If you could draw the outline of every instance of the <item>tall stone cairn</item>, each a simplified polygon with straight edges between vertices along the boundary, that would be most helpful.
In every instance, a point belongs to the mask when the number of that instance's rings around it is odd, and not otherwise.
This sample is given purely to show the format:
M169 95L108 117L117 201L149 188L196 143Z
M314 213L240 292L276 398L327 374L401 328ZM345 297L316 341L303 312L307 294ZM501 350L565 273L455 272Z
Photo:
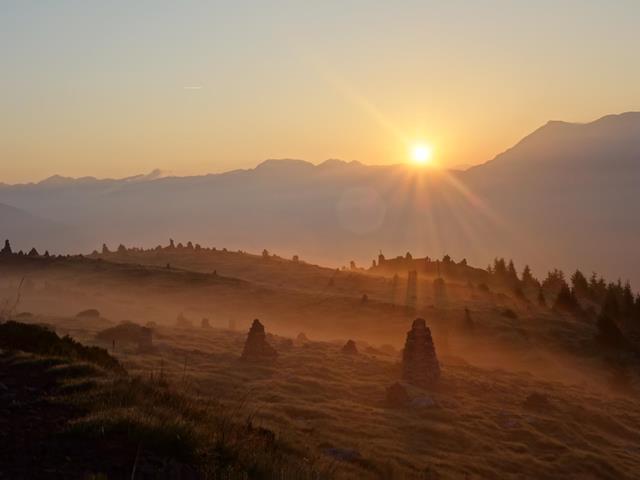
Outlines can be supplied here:
M278 355L276 351L266 340L266 336L264 327L258 319L254 319L253 323L249 331L241 358L241 360L255 362L274 360Z
M440 376L440 366L436 354L430 330L426 325L425 319L417 318L413 323L411 330L407 334L406 343L403 351L402 370L402 379L409 384L423 388L427 388L433 386L438 380Z

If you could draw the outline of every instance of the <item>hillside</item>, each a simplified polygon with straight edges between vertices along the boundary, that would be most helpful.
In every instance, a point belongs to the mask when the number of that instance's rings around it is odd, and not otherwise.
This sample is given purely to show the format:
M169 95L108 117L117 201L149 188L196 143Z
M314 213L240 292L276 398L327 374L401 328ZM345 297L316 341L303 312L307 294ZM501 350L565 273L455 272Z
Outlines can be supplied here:
M0 323L0 437L3 447L0 451L0 478L55 478L76 479L99 478L164 478L169 479L244 478L248 475L269 478L284 474L302 478L329 478L318 465L302 458L307 452L285 444L265 428L254 428L245 411L234 417L219 402L192 392L187 393L166 377L150 378L129 375L116 360L103 349L74 343L42 327L13 322Z
M61 406L41 407L55 413L51 434L69 430L88 444L89 451L114 453L105 464L69 455L84 472L112 472L116 477L136 463L141 472L166 472L167 479L219 470L223 466L267 472L254 478L273 478L274 469L293 468L295 478L369 479L476 478L577 478L632 479L640 466L635 445L640 439L638 353L628 344L606 344L600 338L600 314L574 306L566 309L547 288L549 305L537 304L528 288L519 293L500 275L511 268L498 261L491 272L447 259L434 261L412 257L378 258L376 267L335 270L277 257L190 246L172 245L147 251L128 249L85 257L0 255L0 316L40 325L70 338L63 349L34 353L60 356L82 344L115 357L129 378L77 376L72 384L83 384L76 396L63 397ZM406 385L408 398L402 405L389 404L386 389L400 380L402 353L410 326L417 316L427 319L441 371L440 381L428 388ZM241 361L249 326L256 317L266 326L265 340L278 355L262 361ZM13 371L14 359L2 357L0 375L13 384L31 377ZM414 302L406 271L418 268ZM51 441L25 429L25 444ZM211 447L231 427L226 447ZM34 336L30 342L13 343L22 348L44 344ZM67 388L48 382L56 399ZM342 346L351 338L356 352L345 353ZM54 454L64 455L64 444L59 442ZM96 431L107 435L95 445ZM119 438L118 448L110 448L112 438ZM36 380L51 373L38 371ZM83 408L65 410L69 404ZM605 302L601 314L609 314Z
M42 377L63 378L62 386L52 386L58 402L46 407L50 421L43 423L37 441L50 442L66 432L43 464L61 469L57 454L74 460L64 468L68 478L79 478L88 471L119 476L135 467L139 475L161 474L168 478L203 478L197 472L225 471L231 460L235 472L248 471L264 479L279 478L283 468L297 478L367 479L478 478L567 478L632 479L640 466L636 444L640 441L640 411L634 397L584 381L550 382L524 372L479 368L444 356L442 380L436 388L410 390L411 403L401 409L385 404L385 389L399 378L398 352L382 353L360 344L358 356L340 354L340 344L312 341L288 343L286 338L268 336L280 355L274 364L254 365L238 362L246 334L218 329L156 327L153 349L144 353L124 341L117 344L114 353L132 378L95 377L94 370L58 362L48 368L35 370L30 358L0 357L0 378L14 389L17 381L32 389ZM76 318L40 318L61 331L78 323ZM88 344L95 342L96 327L89 327L74 335ZM16 458L2 463L0 470L15 467ZM31 430L25 430L24 439L36 440ZM27 411L21 410L11 421L18 422ZM84 458L85 452L95 452L95 458ZM208 443L209 437L225 443ZM73 448L81 441L85 448Z

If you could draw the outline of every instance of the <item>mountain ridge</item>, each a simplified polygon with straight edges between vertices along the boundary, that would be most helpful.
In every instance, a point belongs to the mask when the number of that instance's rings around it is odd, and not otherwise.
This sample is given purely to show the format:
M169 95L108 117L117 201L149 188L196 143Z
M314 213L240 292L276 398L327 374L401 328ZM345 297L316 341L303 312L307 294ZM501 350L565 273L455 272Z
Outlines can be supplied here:
M297 159L267 160L254 168L188 177L152 175L72 183L32 184L0 188L0 201L84 233L82 241L69 234L63 252L89 252L104 242L149 246L173 238L252 251L266 249L286 255L300 254L305 259L330 265L369 261L373 251L411 252L417 255L465 257L474 264L486 264L497 256L513 257L516 261L531 261L540 276L556 265L569 271L578 267L595 270L611 278L629 278L640 284L640 260L635 253L635 245L640 244L640 223L629 209L637 203L637 185L640 180L640 113L633 112L619 116L607 116L590 123L549 122L489 162L465 171L440 171L432 169L416 169L406 165L370 165L333 159L317 164ZM610 245L616 245L617 255L608 255ZM10 224L4 228L6 236L13 236ZM333 245L329 258L327 245Z

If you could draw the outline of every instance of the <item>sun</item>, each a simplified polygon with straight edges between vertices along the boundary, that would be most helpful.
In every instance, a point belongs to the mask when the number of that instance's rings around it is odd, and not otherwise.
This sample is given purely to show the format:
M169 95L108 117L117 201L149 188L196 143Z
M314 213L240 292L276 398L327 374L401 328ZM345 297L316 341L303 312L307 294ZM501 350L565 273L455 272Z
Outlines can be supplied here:
M423 166L431 163L432 159L433 152L433 148L428 144L420 143L413 146L411 150L411 159L414 164Z

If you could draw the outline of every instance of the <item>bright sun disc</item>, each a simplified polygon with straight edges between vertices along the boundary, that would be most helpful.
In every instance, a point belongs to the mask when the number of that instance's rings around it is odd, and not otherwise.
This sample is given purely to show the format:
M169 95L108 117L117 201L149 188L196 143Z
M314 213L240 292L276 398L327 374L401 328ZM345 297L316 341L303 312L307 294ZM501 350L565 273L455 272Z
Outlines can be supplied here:
M427 145L422 144L420 145L416 145L412 148L411 155L412 160L415 164L422 165L426 165L430 163L432 158L432 148Z

